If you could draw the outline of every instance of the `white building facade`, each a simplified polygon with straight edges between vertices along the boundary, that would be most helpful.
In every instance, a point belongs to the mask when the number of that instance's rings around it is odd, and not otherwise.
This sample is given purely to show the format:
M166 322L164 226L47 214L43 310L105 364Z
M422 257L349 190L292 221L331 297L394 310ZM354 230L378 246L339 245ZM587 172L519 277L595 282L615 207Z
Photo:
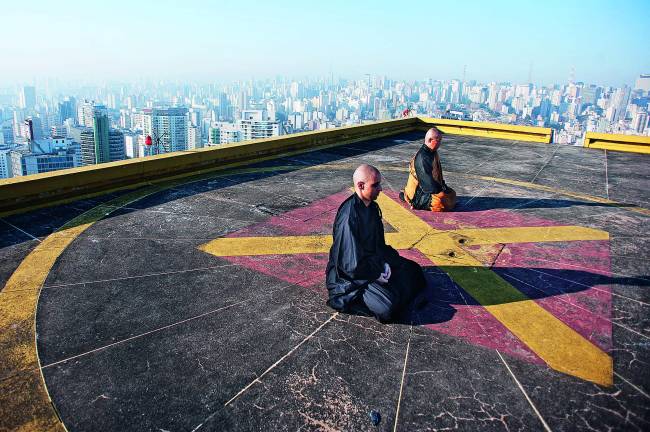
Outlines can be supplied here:
M153 154L188 150L188 112L186 108L151 108L143 111L143 130L144 136L151 136L152 140Z

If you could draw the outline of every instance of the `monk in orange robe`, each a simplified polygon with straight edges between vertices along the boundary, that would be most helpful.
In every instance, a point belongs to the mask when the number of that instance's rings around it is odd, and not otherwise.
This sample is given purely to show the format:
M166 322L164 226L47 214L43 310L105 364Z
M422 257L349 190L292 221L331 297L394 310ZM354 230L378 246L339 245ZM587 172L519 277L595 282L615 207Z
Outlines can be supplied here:
M443 172L439 155L437 151L441 143L442 133L434 127L427 131L424 143L410 162L409 177L404 191L400 194L400 198L409 203L414 209L427 210L437 212L452 211L456 204L456 194L454 190L446 185L443 176Z

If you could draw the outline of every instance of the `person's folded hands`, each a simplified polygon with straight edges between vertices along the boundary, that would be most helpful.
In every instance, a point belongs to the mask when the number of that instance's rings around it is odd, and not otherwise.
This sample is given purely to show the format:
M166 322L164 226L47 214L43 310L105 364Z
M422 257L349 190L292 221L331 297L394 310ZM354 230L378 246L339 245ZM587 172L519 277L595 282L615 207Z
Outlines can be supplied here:
M391 271L390 267L388 263L385 263L384 268L384 272L380 274L379 279L378 277L377 282L383 283L387 283L391 276Z

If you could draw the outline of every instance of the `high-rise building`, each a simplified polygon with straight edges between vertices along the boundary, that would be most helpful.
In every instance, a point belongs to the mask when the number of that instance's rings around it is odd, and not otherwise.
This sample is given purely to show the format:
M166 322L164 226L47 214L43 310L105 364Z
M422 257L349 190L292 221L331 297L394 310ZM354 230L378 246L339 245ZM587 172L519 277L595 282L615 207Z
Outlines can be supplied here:
M302 83L296 82L295 81L291 83L290 88L290 93L291 97L295 99L298 98L302 98L303 96L304 91Z
M109 129L109 159L111 162L126 159L125 148L125 138L123 132L115 129Z
M242 141L242 132L239 128L232 124L228 123L221 123L218 128L219 134L219 143L224 144L233 143Z
M58 125L62 125L68 118L75 118L75 102L74 98L67 97L64 101L58 103Z
M462 90L462 83L458 80L453 80L451 81L451 85L450 92L451 90L450 98L450 102L454 104L458 104L460 101L461 94Z
M153 150L154 154L187 150L188 146L187 142L188 138L188 112L187 108L153 108L145 111L143 117L143 128L145 137L150 136L153 143Z
M221 143L220 132L221 128L217 127L210 127L209 131L208 142L209 145L217 145Z
M294 113L290 115L289 116L288 121L290 122L293 127L294 130L301 130L303 127L303 117L302 113Z
M637 79L635 83L635 89L639 89L644 91L645 92L650 92L650 74L641 74Z
M619 120L624 120L626 116L626 111L628 104L630 96L630 88L626 85L616 90L612 98L611 104L616 110L614 115L612 119L613 123Z
M75 158L74 151L70 149L61 149L52 153L40 154L23 154L21 161L22 175L28 175L48 172L71 168L75 167Z
M218 120L223 121L232 121L232 108L227 94L222 92L219 96Z
M70 136L80 144L81 162L82 165L90 165L125 159L125 145L124 134L118 130L111 129L106 107L102 105L95 105L93 111L93 127L70 128Z
M110 162L110 146L109 135L110 123L106 108L100 105L95 105L93 112L93 120L94 148L95 164Z
M55 125L50 128L50 134L53 138L56 137L66 137L67 135L67 129L65 126Z
M132 158L143 157L145 154L143 146L145 145L141 145L141 133L124 132L125 157Z
M13 176L11 166L11 150L7 149L0 149L0 178L8 178Z
M200 127L202 121L202 117L201 112L199 109L195 108L191 108L188 113L189 117L189 121L192 126L198 126Z
M238 123L238 127L242 132L242 140L250 140L266 138L274 136L278 136L280 131L278 122L269 119L265 110L243 110L241 119Z
M23 129L22 125L26 117L25 116L24 111L20 109L16 109L13 113L13 129L14 137L18 137L22 136L22 133Z
M634 115L632 121L632 129L638 133L643 133L647 127L648 121L648 113L644 111L637 111Z
M21 135L30 142L41 139L42 137L42 128L40 120L38 117L28 117L23 123L21 130Z
M55 138L48 138L38 141L30 142L30 150L23 149L10 152L8 164L9 163L11 167L11 176L22 176L47 172L70 168L77 166L76 149L72 146L70 141L61 137Z
M24 109L33 110L36 104L36 98L35 87L31 86L24 86L19 96L19 106Z
M5 145L10 145L14 144L14 130L12 124L6 124L1 127L1 133L3 136L3 140Z
M125 109L121 109L120 112L119 127L123 129L131 129L132 127L132 122L131 115L130 111Z
M81 155L81 164L85 166L86 165L92 165L96 164L95 149L94 134L93 129L89 128L79 128L79 139Z
M94 108L94 102L86 100L79 105L77 109L77 123L79 126L93 128Z
M192 125L188 127L188 141L187 143L188 149L195 149L202 148L203 146L202 142L201 129L196 126Z
M582 88L581 92L582 102L585 105L595 105L597 100L600 96L600 88L594 85L589 85L591 86L586 86Z
M498 96L498 95L500 88L497 83L493 82L491 82L488 87L488 106L491 110L495 110L497 108Z

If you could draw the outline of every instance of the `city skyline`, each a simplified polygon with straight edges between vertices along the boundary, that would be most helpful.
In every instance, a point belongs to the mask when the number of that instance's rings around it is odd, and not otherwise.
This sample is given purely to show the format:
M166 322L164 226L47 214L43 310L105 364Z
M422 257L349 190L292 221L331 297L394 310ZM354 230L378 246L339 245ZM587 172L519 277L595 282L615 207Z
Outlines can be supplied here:
M543 85L567 82L572 76L578 81L610 86L631 85L638 74L650 72L650 28L647 24L647 5L642 1L597 1L586 5L576 2L548 2L544 4L501 1L484 8L482 3L471 1L450 5L440 2L412 2L405 8L386 2L307 4L289 1L257 5L247 8L198 2L181 6L165 2L90 4L70 0L64 4L35 1L25 5L4 7L5 23L0 31L3 40L19 40L2 46L7 66L0 71L0 87L38 83L47 80L85 80L90 83L143 80L229 81L270 78L279 75L294 77L386 75L403 80L424 79L531 82Z
M77 88L62 93L30 86L22 86L14 92L0 92L0 120L3 128L0 137L0 177L10 177L176 151L181 151L308 131L327 129L416 115L435 118L552 127L552 143L580 145L588 132L649 135L648 114L650 106L650 74L640 74L633 86L607 87L579 82L548 86L538 86L528 83L481 83L474 80L422 80L410 82L369 75L360 80L309 79L304 81L279 78L274 80L242 81L228 85L187 83L128 84Z

